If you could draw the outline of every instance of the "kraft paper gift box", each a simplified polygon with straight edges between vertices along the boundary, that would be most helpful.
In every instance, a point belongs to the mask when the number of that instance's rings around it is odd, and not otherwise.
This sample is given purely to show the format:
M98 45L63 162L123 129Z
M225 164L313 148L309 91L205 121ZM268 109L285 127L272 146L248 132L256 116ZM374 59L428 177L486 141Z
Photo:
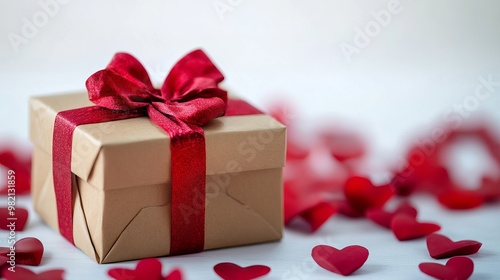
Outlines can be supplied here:
M170 255L171 207L171 161L169 136L145 116L123 120L78 126L73 135L71 170L73 174L73 233L75 245L98 263L105 263L144 258ZM282 198L282 169L284 165L286 128L270 116L263 114L225 116L214 119L203 127L206 141L206 188L204 250L281 240L283 227ZM30 137L34 145L32 184L32 194L35 209L45 222L55 229L59 230L52 170L52 137L56 115L60 111L94 105L89 101L86 93L31 98L30 103Z

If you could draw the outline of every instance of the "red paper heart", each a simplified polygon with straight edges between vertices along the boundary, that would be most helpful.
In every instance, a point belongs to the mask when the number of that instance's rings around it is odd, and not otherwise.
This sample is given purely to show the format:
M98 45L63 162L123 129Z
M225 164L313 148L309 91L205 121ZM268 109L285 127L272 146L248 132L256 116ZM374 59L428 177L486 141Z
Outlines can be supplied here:
M481 185L477 190L478 193L483 197L486 202L494 202L500 199L500 177L495 180L489 177L485 176L484 176L481 181Z
M3 273L3 277L7 280L63 280L64 270L60 269L56 269L44 271L37 274L25 268L16 266L15 271L11 271L4 267Z
M8 263L7 262L11 259L8 257L4 256L0 256L0 270L1 272L3 267L8 265Z
M313 207L318 204L321 200L320 194L312 193L308 192L307 182L302 182L304 181L293 179L295 180L288 180L284 182L284 218L285 224L287 224L304 211Z
M345 200L338 200L334 202L334 203L337 208L338 212L345 216L352 218L360 218L365 216L365 212L364 214L363 212L353 208L349 202Z
M422 223L417 221L414 217L404 214L396 214L393 218L391 224L391 228L395 236L398 240L402 241L420 238L432 233L441 229L441 227L434 223Z
M447 261L446 265L442 265L437 263L423 263L419 264L419 267L422 272L426 274L441 280L465 280L469 278L472 274L474 269L474 263L470 258L466 257L453 257Z
M367 209L374 208L380 208L392 197L394 193L392 189L391 185L386 185L375 187L369 179L355 176L348 179L345 185L344 189L344 193L346 198L348 202L351 206L357 212L364 214Z
M6 207L2 207L0 210L0 229L9 230L19 231L23 231L25 226L28 219L28 212L25 208L17 207L13 210L10 210ZM14 226L11 225L14 224Z
M306 162L299 161L288 164L285 174L284 191L284 218L285 224L289 224L295 217L300 216L306 220L314 230L320 227L322 218L323 222L335 212L335 207L326 201L329 192L331 192L333 187L340 184L338 178L333 176L326 178L319 178L315 176Z
M175 268L163 279L166 280L182 280L182 273L180 269L176 268Z
M299 215L310 225L312 233L320 228L334 213L335 215L336 209L330 204L325 202L321 202L315 206L304 211Z
M416 209L408 202L402 202L393 212L389 212L378 208L374 208L367 210L366 215L367 218L384 227L390 229L392 220L395 215L400 214L404 214L416 218L418 213Z
M14 176L15 186L15 194L25 194L30 192L31 176L31 158L25 158L17 153L14 148L7 148L0 151L0 165L5 166L8 170L12 170L16 173L8 175ZM8 194L9 190L8 183L11 179L7 178L8 180L1 182L4 185L0 185L0 194Z
M477 253L481 247L482 243L475 241L471 240L453 241L446 236L434 233L427 236L427 246L430 256L436 259L448 258L461 255L468 255Z
M460 209L458 210L470 209L478 207L482 205L484 201L483 196L479 192L472 190L467 190L456 188L451 188L441 193L438 197L438 201L444 206L450 209Z
M370 252L364 247L357 245L348 246L340 250L327 245L317 245L312 250L312 257L317 264L321 267L332 272L346 276L351 274L360 268L367 260Z
M241 267L235 264L227 262L223 262L225 263L220 263L214 266L215 273L225 280L248 280L255 279L262 276L266 275L272 270L268 267L263 265L256 265L245 267Z
M15 260L16 264L32 265L37 266L39 265L42 259L44 248L43 244L37 238L29 237L18 240L14 245L15 249ZM0 247L0 255L10 257L6 255L12 251L9 247Z
M162 276L162 263L158 259L154 258L149 258L147 259L140 260L137 264L135 269L121 268L113 268L108 271L108 275L113 278L117 280L127 280L131 279L138 280L178 280L182 279L182 275L180 269L175 269L165 277Z

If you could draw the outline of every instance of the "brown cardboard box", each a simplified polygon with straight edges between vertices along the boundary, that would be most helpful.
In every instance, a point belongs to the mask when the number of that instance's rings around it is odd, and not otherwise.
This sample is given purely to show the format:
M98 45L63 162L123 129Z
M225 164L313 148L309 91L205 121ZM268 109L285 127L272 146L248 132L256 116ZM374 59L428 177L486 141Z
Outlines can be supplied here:
M76 246L99 263L107 263L142 258L168 255L170 251L170 143L167 134L145 117L78 126L73 136L72 159L71 169L78 181L73 185L74 201L73 232ZM282 169L284 165L286 128L268 115L256 115L220 117L203 127L206 139L207 164L205 230L205 250L233 246L279 240L282 236ZM69 94L35 98L30 100L30 136L34 145L32 191L35 209L50 226L58 230L57 214L51 166L52 134L56 112L92 105L85 94Z

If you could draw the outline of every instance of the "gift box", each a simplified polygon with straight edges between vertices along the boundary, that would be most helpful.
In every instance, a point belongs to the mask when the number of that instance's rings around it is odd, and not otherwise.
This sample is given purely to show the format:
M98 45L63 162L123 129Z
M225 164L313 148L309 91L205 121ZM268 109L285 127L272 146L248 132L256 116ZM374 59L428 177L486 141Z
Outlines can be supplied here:
M32 184L33 206L45 222L58 231L98 263L105 263L175 254L189 253L205 250L281 240L283 225L282 200L282 170L285 159L286 128L271 117L253 110L251 114L227 114L231 110L242 110L241 102L234 98L227 100L226 115L212 119L202 126L205 149L203 164L204 193L185 193L173 188L173 182L181 184L197 172L200 160L193 157L192 146L184 147L183 140L174 139L146 115L142 115L109 121L75 126L69 142L62 150L70 154L71 183L66 190L56 187L60 175L57 163L64 154L61 150L60 134L55 133L60 113L95 106L89 99L89 93L77 93L31 98L30 103L30 137L34 145ZM63 232L64 224L71 226L69 232ZM173 142L182 148L174 153ZM178 168L177 160L189 163ZM197 243L198 249L189 248L193 243Z

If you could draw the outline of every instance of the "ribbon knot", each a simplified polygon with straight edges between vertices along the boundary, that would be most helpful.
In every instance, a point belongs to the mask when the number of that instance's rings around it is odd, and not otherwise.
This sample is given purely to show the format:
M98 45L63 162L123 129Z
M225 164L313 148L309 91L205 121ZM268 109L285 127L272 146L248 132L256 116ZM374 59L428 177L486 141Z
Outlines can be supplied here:
M202 251L204 247L206 155L204 134L201 126L213 119L225 115L228 93L217 86L225 78L202 50L195 50L184 57L172 68L160 90L154 88L146 71L139 61L129 54L121 53L116 54L108 66L89 77L86 83L90 100L98 106L87 107L58 112L54 126L53 143L53 174L60 233L73 244L73 219L71 158L72 136L75 128L79 125L119 120L146 115L170 136L172 187L172 194L170 254L192 253ZM239 112L255 113L259 111L248 105L240 105Z

